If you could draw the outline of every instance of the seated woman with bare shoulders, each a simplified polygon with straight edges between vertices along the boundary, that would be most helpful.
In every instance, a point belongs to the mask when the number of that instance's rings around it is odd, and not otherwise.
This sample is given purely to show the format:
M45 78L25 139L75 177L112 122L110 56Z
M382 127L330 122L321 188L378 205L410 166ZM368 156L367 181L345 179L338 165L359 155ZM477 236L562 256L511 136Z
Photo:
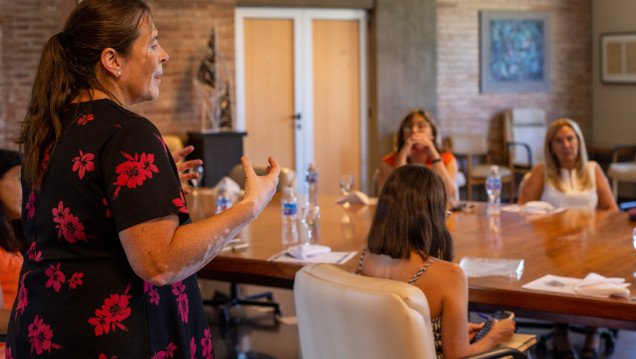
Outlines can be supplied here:
M468 291L466 275L458 265L452 262L454 251L453 242L446 224L446 191L442 179L426 166L406 165L396 169L390 175L379 197L366 248L361 255L357 273L368 276L402 281L416 286L422 290L426 296L430 310L437 354L438 358L457 358L489 350L511 337L515 328L514 321L507 319L496 321L486 336L470 345L470 340L483 325L468 323Z
M546 201L557 207L618 210L618 207L612 196L611 190L607 179L600 166L595 161L588 161L584 138L578 125L570 119L562 118L552 123L547 131L544 146L545 162L534 167L520 194L518 204L524 204L529 201Z
M399 129L395 135L396 148L394 152L383 157L379 170L378 182L380 191L392 171L406 164L417 164L429 167L442 178L450 201L456 199L457 188L455 179L457 171L456 159L450 152L440 151L437 147L437 128L433 118L428 112L420 109L414 109L408 113L401 122Z
M520 204L539 200L547 202L557 207L567 208L596 209L617 211L618 207L612 195L608 180L597 162L588 160L584 138L578 125L570 119L562 118L552 123L547 130L544 144L545 164L539 164L533 168L527 182L522 188L518 202ZM557 358L577 358L569 341L567 324L557 324L555 332L555 350ZM585 339L580 358L597 358L600 339L596 328L587 326Z

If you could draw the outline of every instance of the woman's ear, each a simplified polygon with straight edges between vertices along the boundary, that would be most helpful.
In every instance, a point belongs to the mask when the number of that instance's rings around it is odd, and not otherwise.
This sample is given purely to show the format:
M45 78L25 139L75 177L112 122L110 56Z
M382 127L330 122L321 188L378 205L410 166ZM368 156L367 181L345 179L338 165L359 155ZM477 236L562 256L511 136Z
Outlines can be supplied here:
M122 66L121 59L117 51L112 48L107 48L102 51L100 59L101 64L107 73L111 74L113 77L118 78L121 76L121 68Z

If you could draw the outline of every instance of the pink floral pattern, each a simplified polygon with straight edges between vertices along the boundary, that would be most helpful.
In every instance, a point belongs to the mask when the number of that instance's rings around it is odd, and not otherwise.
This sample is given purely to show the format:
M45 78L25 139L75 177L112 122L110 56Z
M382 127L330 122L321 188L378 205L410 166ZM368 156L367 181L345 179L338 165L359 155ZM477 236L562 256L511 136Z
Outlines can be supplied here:
M95 156L91 153L84 154L81 149L79 150L80 156L74 158L73 161L74 162L73 167L73 172L80 171L78 172L80 180L84 177L86 171L94 171L94 163L93 161Z
M164 150L166 153L166 155L170 155L168 149L167 145L166 145L165 141L160 135L156 134L154 134L156 138L160 140L163 146Z
M189 212L186 206L186 201L184 197L183 192L180 193L180 198L174 199L173 198L172 203L177 207L178 207L180 212L185 213L189 213Z
M209 329L205 329L204 332L204 336L201 340L201 341L203 356L206 359L211 359L213 358L212 353L212 346L211 333Z
M84 273L81 273L75 272L72 276L68 283L70 289L76 289L77 286L83 285L82 276L83 278Z
M34 217L35 213L35 193L33 190L29 195L27 205L26 203L26 208L28 212L27 220L28 219L30 219Z
M28 305L28 290L25 288L24 283L25 277L31 272L29 271L24 274L20 279L18 297L16 298L17 302L17 304L15 312L15 318L17 319L18 314L23 314L25 310Z
M115 191L114 198L117 198L122 186L125 186L129 188L135 188L142 185L147 178L152 178L153 172L158 173L159 171L154 162L154 154L150 154L143 153L140 155L137 154L133 157L128 154L121 152L121 153L128 161L122 163L117 166L116 171L119 174L117 180L114 185L118 186Z
M160 351L156 353L156 354L152 356L152 359L159 359L172 358L174 355L174 351L178 348L173 343L169 343L165 350L166 351Z
M13 359L12 355L11 351L12 352L10 347L7 347L5 353L5 358L8 359Z
M87 114L89 115L84 115L79 118L77 122L78 124L83 126L87 124L90 121L94 120L94 115L92 114Z
M58 229L58 239L64 237L69 243L76 243L78 240L87 242L87 237L84 231L84 225L79 220L79 218L70 213L70 208L64 208L63 202L60 201L57 208L52 209L53 221L58 224L54 227Z
M43 174L46 169L48 162L50 158L50 153L52 146L52 144L50 144L45 150L43 157L43 159L41 165L41 171L40 175Z
M190 343L190 359L195 359L196 351L197 347L196 346L196 342L195 337L192 337Z
M33 323L29 325L28 329L28 333L29 341L31 344L31 354L33 354L33 349L40 356L45 350L50 354L52 348L55 349L62 349L61 346L52 342L53 332L48 324L45 324L43 320L36 315Z
M172 292L177 296L178 310L179 313L183 322L186 323L188 322L189 305L189 301L187 296L185 293L185 286L181 280L179 282L172 284Z
M46 284L46 288L53 286L53 289L58 293L60 289L62 284L66 282L65 275L59 270L61 263L58 263L56 267L52 265L47 269L45 271L45 275L49 277L49 278Z
M150 283L144 281L144 293L148 294L150 298L150 302L153 303L158 306L159 305L160 297L158 291L156 287Z
M112 218L112 211L108 202L106 198L104 197L102 200L103 203L106 207L106 218Z
M27 257L31 260L38 262L42 260L42 255L41 251L36 251L36 242L33 242L27 252Z
M95 335L98 336L109 333L111 329L114 331L119 328L125 331L128 331L127 327L120 323L130 316L131 310L129 303L131 296L127 294L130 288L128 287L123 295L115 294L111 294L109 298L106 298L101 308L95 310L96 317L88 319L88 323L95 326Z

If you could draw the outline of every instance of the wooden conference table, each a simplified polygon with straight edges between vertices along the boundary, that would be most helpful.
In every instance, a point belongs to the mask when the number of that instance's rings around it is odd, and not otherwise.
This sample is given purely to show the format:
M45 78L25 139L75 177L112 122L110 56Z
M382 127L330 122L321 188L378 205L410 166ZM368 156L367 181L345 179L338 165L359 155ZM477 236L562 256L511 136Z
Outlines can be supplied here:
M494 258L525 259L524 272L519 280L502 277L469 278L469 300L471 310L489 311L504 308L514 311L517 316L586 325L636 330L636 301L630 299L636 295L636 252L632 240L632 230L636 223L630 222L626 214L617 212L568 210L554 215L537 215L503 212L497 217L487 217L484 203L475 203L474 212L454 212L448 221L455 245L455 261L459 262L464 256ZM277 194L256 220L241 231L239 237L250 245L246 249L224 251L198 273L200 278L205 278L293 289L294 275L303 265L266 261L281 250L280 194ZM346 209L335 203L336 196L320 196L321 215L319 233L320 243L331 247L333 251L362 251L376 206L353 205ZM523 289L521 285L548 274L570 277L581 278L593 271L607 277L622 277L632 284L630 298L596 298ZM189 194L188 205L194 221L213 214L216 200L204 191L195 197ZM348 270L355 271L359 255L342 265Z

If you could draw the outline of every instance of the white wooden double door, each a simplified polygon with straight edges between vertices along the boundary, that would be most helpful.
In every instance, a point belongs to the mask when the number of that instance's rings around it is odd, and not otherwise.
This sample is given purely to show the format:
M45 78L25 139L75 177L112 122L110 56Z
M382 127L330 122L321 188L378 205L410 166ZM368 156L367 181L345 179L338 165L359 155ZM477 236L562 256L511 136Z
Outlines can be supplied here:
M297 190L304 193L304 172L310 162L314 162L319 171L319 193L339 194L338 178L342 174L354 175L357 189L366 188L365 168L366 146L366 14L360 10L329 10L274 8L236 8L236 57L237 128L248 132L244 142L244 153L257 165L265 165L267 156L272 155L282 166L296 170Z

